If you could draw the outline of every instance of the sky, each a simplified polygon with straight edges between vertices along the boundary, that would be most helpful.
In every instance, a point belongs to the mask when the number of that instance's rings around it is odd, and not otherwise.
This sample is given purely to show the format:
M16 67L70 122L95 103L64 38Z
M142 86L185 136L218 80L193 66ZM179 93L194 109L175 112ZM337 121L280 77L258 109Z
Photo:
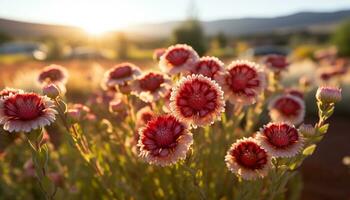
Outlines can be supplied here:
M103 30L123 28L131 24L144 23L156 23L166 21L181 20L187 17L191 2L195 2L194 4L197 11L197 16L202 20L208 21L219 19L233 18L254 17L271 17L285 15L303 11L330 11L350 9L350 0L0 0L0 18L5 18L33 22L55 24L71 25L93 30Z

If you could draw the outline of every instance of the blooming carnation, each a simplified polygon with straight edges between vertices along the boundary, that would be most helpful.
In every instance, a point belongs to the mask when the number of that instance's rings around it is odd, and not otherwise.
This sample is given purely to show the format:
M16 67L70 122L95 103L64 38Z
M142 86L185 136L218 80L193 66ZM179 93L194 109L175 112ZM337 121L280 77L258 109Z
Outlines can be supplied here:
M170 108L171 112L175 115L175 117L184 122L191 124L195 127L208 125L214 123L215 120L220 119L221 114L224 110L225 102L223 97L223 93L219 85L214 81L209 78L202 75L194 75L183 77L173 89L170 99Z
M255 63L247 61L233 61L227 68L226 72L221 74L217 79L218 83L222 86L226 99L233 103L233 104L248 105L255 103L259 95L264 91L266 84L266 78L265 74L260 66Z
M15 131L16 132L30 132L31 130L40 128L51 124L55 119L55 115L57 112L54 108L54 102L50 98L33 93L19 93L10 95L6 98L0 99L0 124L3 124L3 129L11 132Z
M274 71L281 71L287 69L287 68L289 64L286 57L282 55L270 55L266 57L265 62L266 66Z
M123 84L128 81L134 80L137 76L141 75L141 71L140 68L135 65L131 63L122 63L117 65L105 72L102 82L102 88L106 89L110 88L114 88L115 86Z
M140 147L140 151L139 156L149 163L162 166L166 166L171 165L182 159L186 158L186 154L193 142L193 137L185 124L179 121L174 117L170 115L162 115L164 116L159 116L149 121L146 126L140 129L139 132L140 137L139 139L138 146Z
M273 122L288 122L296 125L301 123L304 119L305 113L305 102L299 97L294 96L289 94L286 95L282 94L284 95L279 95L272 99L268 105L269 113L270 116Z
M259 145L255 139L251 138L244 138L238 140L233 144L227 153L225 157L226 164L229 170L242 178L246 180L253 180L257 178L261 178L266 177L271 167L271 157L267 151Z
M48 83L59 83L66 84L68 80L68 71L63 67L59 65L50 65L41 70L41 71L38 78L38 81L43 84L43 83L47 84Z
M181 72L185 72L187 71L198 61L199 57L197 53L192 47L185 44L176 44L178 45L171 46L167 49L165 53L161 56L159 63L159 66L162 71L171 75L177 74Z
M270 123L265 125L256 136L257 139L263 148L267 150L272 156L277 157L290 157L294 156L300 152L303 146L304 141L303 137L294 126L286 123Z
M203 57L199 59L197 63L191 67L190 72L192 74L201 74L214 80L218 73L219 72L223 72L224 70L224 63L219 60L218 58L214 57L210 57L206 56L208 57Z
M132 84L132 94L136 95L137 96L142 100L145 102L153 102L165 96L167 91L169 90L171 82L169 78L165 75L160 73L150 72L136 79Z

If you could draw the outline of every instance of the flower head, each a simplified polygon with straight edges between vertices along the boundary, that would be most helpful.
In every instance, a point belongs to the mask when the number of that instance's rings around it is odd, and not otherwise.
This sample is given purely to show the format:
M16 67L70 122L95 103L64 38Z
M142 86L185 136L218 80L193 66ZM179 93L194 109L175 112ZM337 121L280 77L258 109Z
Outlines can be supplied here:
M342 98L341 91L341 89L334 87L319 87L316 93L316 97L318 101L326 103L335 103L339 102Z
M137 76L141 75L141 71L140 68L135 65L131 63L122 63L117 65L105 72L104 77L102 83L102 87L105 89L109 88L113 88L118 85L123 84L128 81L134 80Z
M88 118L93 116L89 115L93 113L91 113L91 109L88 106L78 103L70 106L67 112L68 116L72 118L73 120L78 121L82 120L83 119L88 119Z
M42 91L43 89L43 94L51 98L55 98L61 94L61 92L59 88L59 87L52 83L48 84L44 86L43 85Z
M203 57L198 60L199 61L192 66L194 67L191 67L190 72L192 74L201 74L214 80L218 73L219 72L223 72L224 70L224 63L219 60L218 58L214 57L210 57L206 56L208 57Z
M266 176L268 172L271 167L271 157L267 151L261 147L255 139L251 138L245 138L237 140L234 144L233 143L227 154L225 157L226 164L229 170L246 180L253 180L257 178L262 178Z
M265 58L265 62L266 66L274 71L281 71L287 69L287 68L289 64L286 57L282 55L270 55Z
M68 71L63 67L59 65L50 65L41 70L41 71L39 75L38 80L41 83L46 83L44 84L51 83L59 83L66 84L68 80Z
M193 137L187 128L185 124L179 121L174 117L170 115L162 115L164 116L159 116L149 121L145 127L140 129L139 132L140 136L138 144L140 148L140 152L139 156L149 163L162 166L166 166L171 165L182 159L186 158L186 154L193 142Z
M0 124L4 124L3 129L11 132L15 131L16 132L29 132L33 129L37 129L51 124L55 119L55 115L57 112L54 108L54 102L50 98L33 93L19 93L17 94L11 95L3 99L0 99Z
M180 73L181 72L188 71L192 65L193 66L196 63L199 58L198 54L197 53L192 47L185 44L176 44L178 45L171 46L167 49L165 53L161 56L159 63L159 66L163 72L167 73L171 75Z
M6 88L0 91L0 99L2 99L8 97L8 96L20 93L24 93L24 91L20 89L8 88L7 86Z
M228 67L226 72L221 74L217 79L217 80L222 87L225 94L226 99L230 101L231 103L236 104L247 105L255 103L259 95L264 91L266 84L266 79L265 74L260 66L252 62L246 61L233 61Z
M132 83L132 94L134 94L139 97L139 98L145 102L152 102L157 101L160 97L164 97L166 93L170 87L171 82L169 78L165 75L160 73L150 72L138 78Z
M268 106L269 114L273 122L287 122L297 125L295 124L299 124L304 120L305 112L305 102L299 97L294 96L289 94L285 95L279 95L272 99L269 104Z
M194 127L199 126L204 126L212 123L216 120L220 118L221 114L224 110L225 102L223 98L223 93L219 85L214 81L209 78L202 75L194 75L183 77L173 89L170 100L170 109L173 114L177 118L181 121L186 122L193 125Z
M294 126L286 123L269 123L260 130L260 132L256 136L256 138L264 149L266 149L272 156L277 157L292 157L299 153L303 147L304 139L303 137Z

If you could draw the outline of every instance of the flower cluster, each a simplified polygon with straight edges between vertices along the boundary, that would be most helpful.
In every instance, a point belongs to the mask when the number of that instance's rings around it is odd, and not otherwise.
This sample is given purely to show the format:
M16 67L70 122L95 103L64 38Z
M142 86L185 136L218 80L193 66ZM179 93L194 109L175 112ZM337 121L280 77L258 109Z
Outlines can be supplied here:
M305 124L305 97L310 84L303 80L299 85L283 86L281 79L291 66L288 57L277 55L270 55L255 62L246 60L234 60L226 64L218 58L210 56L200 57L191 46L183 44L178 44L167 48L157 49L154 53L154 59L158 64L158 69L151 71L145 70L135 64L124 62L106 70L100 84L101 89L91 94L86 102L74 103L66 103L66 86L68 79L68 70L61 66L51 65L41 70L38 80L42 88L42 94L24 91L19 89L7 88L0 91L0 116L1 132L24 132L32 150L33 161L28 161L24 166L24 178L38 177L39 183L49 184L51 180L56 186L65 187L65 180L62 173L55 170L71 168L54 166L55 172L47 172L49 160L49 145L55 138L67 133L68 143L73 145L86 165L95 172L94 179L96 187L102 187L106 193L106 199L124 199L129 197L119 192L131 191L126 181L135 180L140 174L157 175L154 179L145 178L146 184L159 186L164 183L163 178L169 175L177 183L169 185L172 193L190 185L204 199L205 194L202 190L208 187L210 192L219 181L221 185L234 188L235 193L247 193L246 184L252 184L257 191L261 189L262 200L268 195L271 199L285 191L286 185L293 175L292 171L301 165L304 159L311 154L327 131L328 125L326 120L333 114L335 104L342 99L341 89L327 86L319 88L316 93L319 121L315 124ZM74 166L75 158L63 150L53 156L57 164L72 160L67 166ZM160 187L155 194L149 194L150 199L157 196L165 197ZM42 188L47 198L51 199L50 187ZM214 192L210 199L227 198ZM55 145L54 149L65 148L67 145ZM109 185L112 179L119 187ZM137 191L144 191L136 183ZM178 183L185 185L174 189ZM83 169L85 178L90 178ZM63 159L59 156L66 156L70 158ZM262 121L266 125L259 127ZM259 199L259 195L250 199ZM77 188L69 190L77 192ZM120 170L115 174L114 169Z

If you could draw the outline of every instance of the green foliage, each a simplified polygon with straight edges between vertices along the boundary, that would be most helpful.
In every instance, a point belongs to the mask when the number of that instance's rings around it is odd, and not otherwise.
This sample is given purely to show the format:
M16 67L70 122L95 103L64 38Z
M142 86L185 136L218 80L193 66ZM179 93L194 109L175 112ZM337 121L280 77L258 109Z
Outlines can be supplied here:
M186 21L182 24L176 29L174 30L173 35L173 43L178 44L176 43L183 44L187 44L193 47L197 52L200 56L204 55L207 49L205 42L205 38L203 30L199 21L195 19L191 19Z
M350 56L350 20L341 24L337 29L334 34L332 39L333 39L334 44L337 46L339 55L344 56Z
M4 33L1 33L0 31L0 44L1 44L5 42L10 41L12 38L8 35Z
M218 43L220 48L225 48L227 46L228 42L228 41L225 34L223 32L219 32L214 38L214 41L215 39Z

